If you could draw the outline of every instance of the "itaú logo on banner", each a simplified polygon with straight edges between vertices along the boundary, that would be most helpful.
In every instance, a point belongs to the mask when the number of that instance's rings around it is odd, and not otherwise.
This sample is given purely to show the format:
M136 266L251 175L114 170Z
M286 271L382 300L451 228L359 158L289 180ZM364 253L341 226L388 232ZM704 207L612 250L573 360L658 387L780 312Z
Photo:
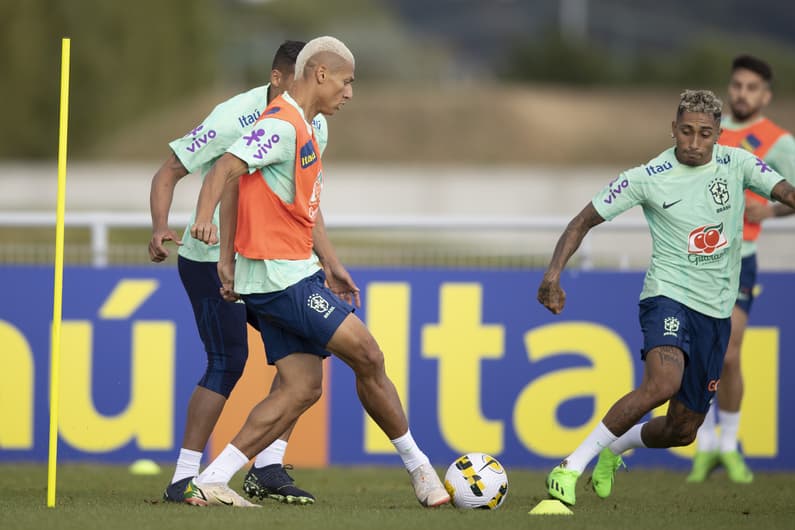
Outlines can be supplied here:
M688 240L688 254L711 254L717 249L726 246L728 242L723 232L723 223L715 225L704 225L694 229L690 232Z

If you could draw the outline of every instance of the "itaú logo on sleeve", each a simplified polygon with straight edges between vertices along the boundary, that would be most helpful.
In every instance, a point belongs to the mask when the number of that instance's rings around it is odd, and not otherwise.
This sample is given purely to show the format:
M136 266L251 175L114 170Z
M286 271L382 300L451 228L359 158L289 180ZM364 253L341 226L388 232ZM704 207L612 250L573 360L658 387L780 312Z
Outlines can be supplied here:
M310 139L305 145L300 148L300 161L301 167L305 169L313 164L317 161L317 155L314 148L312 141Z
M703 225L691 231L688 240L688 254L704 254L708 255L713 253L717 249L726 246L728 242L723 232L723 223L715 225Z

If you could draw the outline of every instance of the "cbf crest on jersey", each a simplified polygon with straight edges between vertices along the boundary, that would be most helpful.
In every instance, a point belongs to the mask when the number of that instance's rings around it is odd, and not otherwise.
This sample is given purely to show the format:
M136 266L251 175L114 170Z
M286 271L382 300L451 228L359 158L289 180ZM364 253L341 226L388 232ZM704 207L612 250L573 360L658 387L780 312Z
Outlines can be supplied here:
M730 208L729 202L730 200L730 196L727 182L723 177L718 177L712 180L711 180L708 186L709 193L710 193L715 204L719 206L719 208L715 210L717 214Z

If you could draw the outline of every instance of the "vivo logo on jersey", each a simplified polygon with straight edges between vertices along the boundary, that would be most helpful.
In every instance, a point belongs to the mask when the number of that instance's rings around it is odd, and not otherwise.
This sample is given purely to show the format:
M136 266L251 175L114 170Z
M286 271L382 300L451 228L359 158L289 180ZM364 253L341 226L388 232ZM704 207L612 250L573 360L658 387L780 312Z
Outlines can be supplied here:
M312 120L312 125L315 129L320 130L322 125L320 121L316 118Z
M730 163L731 159L729 154L725 154L727 155L721 156L723 157L716 155L716 159L715 159L718 164L727 165Z
M300 152L300 159L301 167L304 169L312 165L317 161L317 155L314 149L312 141L310 139L305 145L301 147Z
M645 167L647 175L651 176L652 175L659 174L668 170L672 169L672 161L667 161L662 164L654 165L649 165Z
M618 177L608 184L608 186L610 193L604 198L604 202L608 205L612 203L615 198L622 193L622 190L628 187L629 183L626 178L618 182Z
M263 141L258 139L257 145L258 149L252 156L257 159L262 160L265 155L272 149L274 145L278 143L280 139L279 135L273 134L271 137ZM264 136L264 131L260 131Z
M256 108L252 113L243 115L237 118L240 126L244 128L253 124L256 122L261 113Z
M217 134L215 130L210 130L199 136L199 133L203 130L204 126L200 125L185 136L193 136L193 140L191 144L186 147L187 152L194 153L204 147L211 140L215 138Z

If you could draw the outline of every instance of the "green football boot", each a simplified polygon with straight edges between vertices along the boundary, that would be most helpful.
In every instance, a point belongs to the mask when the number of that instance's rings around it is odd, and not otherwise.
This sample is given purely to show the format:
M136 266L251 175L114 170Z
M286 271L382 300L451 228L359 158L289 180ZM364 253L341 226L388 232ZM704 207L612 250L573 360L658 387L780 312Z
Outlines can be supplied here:
M691 483L701 483L705 481L709 475L720 463L721 460L719 451L697 451L694 455L691 473L686 477L686 482Z
M737 450L720 454L720 460L726 470L728 476L731 481L736 483L747 484L753 482L753 474L746 464L742 455Z
M582 473L574 471L558 465L547 475L546 484L548 492L551 497L559 500L568 505L574 505L576 501L575 489L577 480Z
M593 471L591 480L593 489L600 498L607 498L611 493L616 471L621 467L626 467L620 455L616 455L611 452L608 447L601 451L596 465Z

